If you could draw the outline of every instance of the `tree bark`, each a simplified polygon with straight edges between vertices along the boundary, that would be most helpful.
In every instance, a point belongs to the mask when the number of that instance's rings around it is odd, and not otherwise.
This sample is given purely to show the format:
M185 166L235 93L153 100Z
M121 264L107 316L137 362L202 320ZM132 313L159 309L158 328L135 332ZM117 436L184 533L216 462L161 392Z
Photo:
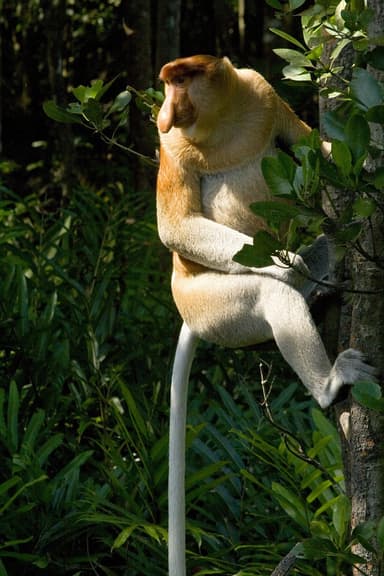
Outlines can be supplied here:
M45 0L42 3L44 18L44 31L46 38L46 52L48 76L51 93L56 100L62 103L67 100L67 83L64 77L63 69L67 68L67 51L70 35L70 21L66 16L66 0L56 0L52 2ZM58 128L54 128L53 139L53 149L58 157L61 157L60 170L52 179L58 182L61 189L61 193L63 197L69 196L73 177L73 164L74 150L72 126L68 124L63 124ZM25 51L29 48L25 46Z
M2 57L3 59L2 50L2 33L0 33L0 155L2 155L3 149L2 126L2 113L3 109L2 94L3 78ZM0 4L0 24L2 28L2 21L3 15L2 13L3 9L2 4Z
M382 414L363 408L352 399L350 417L350 474L351 482L350 489L352 508L351 529L368 520L378 521L384 514L384 418ZM384 372L384 302L383 293L376 296L360 294L354 301L352 310L351 345L363 350L378 370L381 376ZM384 285L384 270L365 259L356 250L352 255L352 270L355 287L360 290L382 290ZM384 256L384 218L382 213L376 213L370 225L366 225L361 241L364 250ZM353 551L366 559L365 572L371 576L383 576L384 565L373 555L358 544ZM375 14L370 31L371 37L376 37L383 32L384 20L384 7L381 0L368 0L368 6ZM384 130L376 124L370 127L379 143L384 141ZM377 159L368 161L367 168L371 169L383 164L384 155ZM370 69L371 73L383 80L384 74ZM356 568L353 576L357 576L361 573ZM376 196L382 198L383 191L379 191Z
M150 0L138 0L134 2L126 0L122 3L122 9L124 21L125 39L124 53L126 58L126 63L128 74L128 84L139 90L143 90L153 85L154 78L152 61L151 6ZM130 143L136 150L145 155L152 157L154 145L153 138L154 132L147 119L141 111L132 106L130 113L130 120L129 133ZM140 159L132 158L128 159L131 163L134 174L135 186L137 190L148 190L154 187L153 175Z
M164 64L180 56L180 27L181 5L181 0L175 0L171 2L167 0L158 0L157 11L156 42L156 47L155 72L158 73Z
M377 522L384 514L384 418L379 412L363 408L350 396L347 401L336 407L336 413L340 426L347 489L347 493L351 500L351 530L363 523L369 521ZM355 295L350 305L339 308L339 347L351 346L364 352L369 360L382 376L384 369L384 301L383 294L379 292L375 295L360 293ZM346 257L343 273L350 275L353 288L360 291L379 291L384 287L384 270L355 250L350 250ZM364 251L384 255L384 217L379 213L366 226L360 240ZM361 576L362 572L368 576L382 576L384 568L380 559L372 552L357 544L352 551L364 558L364 563L353 570L353 576ZM375 13L371 33L372 37L378 36L383 29L384 9L381 0L368 0L368 5ZM352 52L344 51L341 56L345 71L351 70ZM345 192L333 190L332 194L337 206L343 205ZM320 111L320 121L327 103L321 102ZM375 135L378 141L383 141L383 132ZM372 160L367 165L368 169L375 167ZM383 157L375 161L382 165Z

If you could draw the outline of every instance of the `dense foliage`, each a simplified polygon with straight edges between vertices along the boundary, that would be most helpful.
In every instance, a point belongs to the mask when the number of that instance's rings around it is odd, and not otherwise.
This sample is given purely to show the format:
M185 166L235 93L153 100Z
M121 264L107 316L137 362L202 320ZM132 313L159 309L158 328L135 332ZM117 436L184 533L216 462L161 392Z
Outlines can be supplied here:
M1 206L2 229L1 286L2 309L0 427L2 458L0 493L2 543L0 549L1 573L87 574L96 569L107 574L165 574L166 526L168 368L176 325L164 276L158 265L159 249L152 218L138 219L142 207L139 199L129 202L117 185L97 192L83 188L72 190L71 199L52 212L48 202L31 195L21 200L3 186ZM291 384L279 394L280 384L275 384L269 414L278 416L275 424L268 419L257 402L263 396L257 385L258 358L240 351L228 361L221 351L202 348L194 379L190 407L188 492L189 528L192 564L205 573L204 567L215 566L223 574L243 568L245 573L264 574L267 565L272 568L289 541L320 532L338 564L345 553L349 504L343 495L340 453L336 432L317 410L312 421L306 409L312 402L297 400L296 385ZM314 568L306 567L303 574L321 574ZM281 522L285 511L294 522Z
M0 576L27 575L83 576L89 574L153 576L166 574L168 411L169 374L179 321L169 294L169 256L157 238L153 187L155 136L148 113L155 113L160 97L156 90L137 92L124 83L135 84L126 71L110 83L120 71L122 29L129 36L129 23L122 24L126 3L119 0L75 2L3 1L2 6L4 97L9 113L3 116L4 155L1 162L0 211L0 543ZM316 409L272 346L264 350L228 351L202 344L193 368L188 426L187 529L189 570L194 574L266 576L298 541L298 574L310 576L341 576L355 560L350 545L357 539L372 549L375 536L382 546L384 526L366 525L349 537L350 506L345 491L339 442L335 427ZM349 140L334 115L329 118L332 135L341 143L335 145L337 178L365 177L360 161L358 175L348 159L366 133L369 106L357 113L359 123L365 122L360 139ZM123 148L137 150L133 101L145 116L151 162L137 166ZM231 23L221 41L235 54L239 34L232 34L237 15L233 2L226 2L221 26ZM302 191L294 160L280 157L290 191ZM370 217L378 207L365 198L349 214L351 221ZM318 157L300 148L297 155L307 158L307 183L318 176ZM183 2L184 14L200 13L218 3ZM313 62L305 49L300 64L312 68ZM297 53L281 54L297 62ZM283 4L273 0L268 3L278 9ZM376 183L367 182L368 193Z

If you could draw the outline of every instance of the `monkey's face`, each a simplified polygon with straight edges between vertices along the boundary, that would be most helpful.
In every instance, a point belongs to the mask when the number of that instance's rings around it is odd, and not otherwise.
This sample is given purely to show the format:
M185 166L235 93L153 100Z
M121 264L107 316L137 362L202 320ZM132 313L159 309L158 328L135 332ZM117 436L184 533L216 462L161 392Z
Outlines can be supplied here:
M197 114L195 106L193 105L189 96L189 89L193 80L191 77L180 75L166 81L165 88L165 99L158 114L157 123L160 132L165 133L169 131L172 127L181 128L187 128L193 125L197 118Z

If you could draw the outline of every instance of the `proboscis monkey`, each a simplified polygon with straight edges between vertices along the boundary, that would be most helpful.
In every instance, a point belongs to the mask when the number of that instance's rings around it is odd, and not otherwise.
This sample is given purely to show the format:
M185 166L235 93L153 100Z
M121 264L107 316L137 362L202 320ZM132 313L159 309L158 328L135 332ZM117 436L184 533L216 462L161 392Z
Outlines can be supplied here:
M270 194L261 172L261 159L274 153L276 139L292 144L312 131L294 113L261 75L250 69L236 69L228 59L209 56L192 56L171 61L161 69L160 78L165 84L165 97L157 121L161 142L157 194L158 231L162 242L173 251L172 293L183 322L175 357L171 389L169 500L169 576L185 576L185 514L184 493L186 408L189 373L198 338L230 347L246 346L274 339L284 357L322 408L332 404L341 386L363 379L371 379L373 371L363 360L362 354L352 349L342 352L331 365L305 299L314 287L301 272L320 280L329 273L328 242L321 236L304 255L289 255L291 265L283 265L277 257L271 266L260 268L246 268L232 259L244 244L252 244L255 232L267 226L248 207L253 201L269 199Z

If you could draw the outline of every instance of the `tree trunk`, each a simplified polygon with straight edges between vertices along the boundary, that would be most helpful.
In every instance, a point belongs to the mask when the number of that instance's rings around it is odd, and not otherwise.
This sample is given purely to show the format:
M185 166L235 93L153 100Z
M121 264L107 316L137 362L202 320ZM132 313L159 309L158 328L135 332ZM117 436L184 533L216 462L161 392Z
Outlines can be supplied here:
M126 0L122 3L122 8L125 27L125 45L122 50L125 57L129 84L140 90L146 89L153 85L154 78L152 61L151 6L150 0L138 0L134 2ZM152 156L154 147L152 126L149 125L148 119L139 110L132 106L130 114L130 121L129 134L130 142L136 150L145 155ZM153 175L140 159L130 157L130 161L134 172L135 188L139 190L148 190L154 187Z
M2 95L3 79L2 58L3 58L2 51L2 32L0 35L0 155L2 155L3 150L2 141L3 143L2 134L2 112L3 108ZM0 5L0 25L2 24L2 20L3 16L2 12L3 8L1 3Z
M181 0L175 0L171 2L167 0L158 0L157 11L156 42L156 59L155 72L158 73L163 65L169 61L174 59L180 56L180 27L181 5Z
M378 521L384 514L384 417L377 412L362 408L358 403L352 400L350 416L350 477L351 481L350 490L352 506L351 529L368 520ZM384 298L380 292L377 296L361 295L354 299L352 311L351 338L351 345L363 350L378 370L380 375L384 375ZM384 271L367 260L355 251L352 255L352 270L355 288L362 290L382 290L384 285ZM384 218L382 212L374 217L370 227L367 223L361 241L363 247L368 253L384 254ZM372 38L382 33L384 22L384 8L382 0L368 0L368 7L372 9L375 15L370 32ZM381 576L384 570L384 566L369 552L360 546L356 546L354 551L366 558L367 564L364 571L371 576ZM376 124L370 127L379 143L384 141L383 129ZM383 166L384 154L378 160L369 162L367 168L375 168L379 161ZM356 569L353 576L357 576L361 573ZM376 195L382 199L383 190ZM371 69L370 73L380 74ZM382 72L379 79L384 79Z
M384 452L383 448L384 426L384 418L379 412L363 408L350 396L347 401L335 408L340 425L347 489L347 493L351 500L351 531L359 525L368 521L377 522L384 514ZM364 352L371 363L376 366L380 375L384 374L384 301L383 294L379 292L384 287L384 270L365 258L355 250L350 250L346 257L344 271L350 276L353 288L360 291L378 291L377 295L359 293L355 295L350 305L339 308L339 347L351 346ZM382 214L378 214L366 227L361 238L361 245L366 252L380 255L384 254L384 219ZM364 558L365 563L353 569L354 576L359 576L363 573L368 576L380 576L384 574L382 562L374 552L369 551L360 545L356 545L353 551ZM384 7L381 0L368 0L368 4L375 14L371 35L378 37L383 29L384 15ZM344 70L351 71L352 52L344 51L341 56L343 60ZM344 204L343 193L333 189L332 194L338 207ZM321 102L319 120L328 103ZM377 140L383 142L383 133L375 135ZM372 161L366 165L368 169L374 165ZM381 166L384 158L379 158Z
M52 2L45 0L41 3L43 9L44 17L44 31L46 38L46 52L49 83L52 96L60 103L67 101L67 82L63 73L67 66L67 50L70 39L70 21L66 16L66 0L56 0ZM63 124L58 128L54 128L53 139L53 149L60 160L60 171L54 175L53 180L58 182L61 190L62 197L68 196L71 188L73 173L73 164L74 150L72 126L68 124ZM24 50L30 49L25 45Z

